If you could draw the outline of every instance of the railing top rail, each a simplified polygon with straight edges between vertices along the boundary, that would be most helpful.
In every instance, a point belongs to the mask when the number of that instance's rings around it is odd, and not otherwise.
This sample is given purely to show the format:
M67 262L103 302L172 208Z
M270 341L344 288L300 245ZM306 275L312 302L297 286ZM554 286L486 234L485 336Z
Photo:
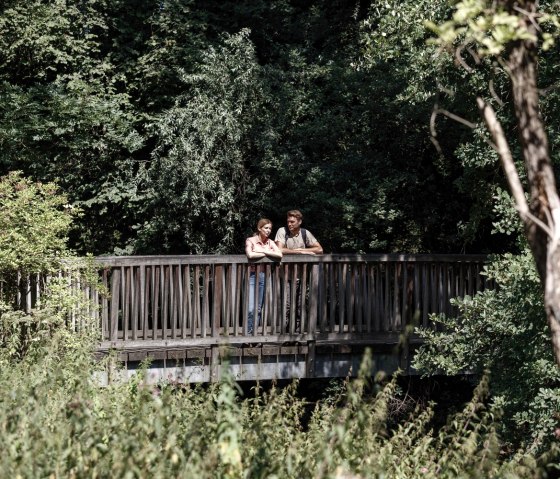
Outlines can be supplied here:
M328 254L324 255L285 255L282 259L282 263L374 263L403 262L416 263L420 262L441 263L449 262L458 263L478 263L487 261L489 256L480 254L346 254ZM196 264L200 265L219 264L245 264L249 262L245 255L148 255L144 256L96 256L95 261L103 265L113 267L117 266L164 265L179 265ZM261 263L274 262L266 258L254 262Z

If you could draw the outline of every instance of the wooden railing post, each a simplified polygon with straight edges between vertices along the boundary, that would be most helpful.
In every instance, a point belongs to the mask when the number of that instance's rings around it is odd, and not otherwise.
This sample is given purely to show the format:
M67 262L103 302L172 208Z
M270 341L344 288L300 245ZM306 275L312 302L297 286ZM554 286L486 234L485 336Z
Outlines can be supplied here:
M110 300L100 299L103 340L139 343L158 341L212 344L227 336L229 341L266 342L285 342L290 335L306 335L306 340L350 341L354 338L364 339L382 334L386 337L398 335L414 320L419 319L422 326L428 326L428 318L431 313L452 312L448 304L451 297L474 293L485 286L479 276L484 257L449 255L354 255L286 256L278 267L266 259L255 262L254 329L249 336L247 326L250 266L245 256L185 256L161 256L100 258L103 282L110 288ZM259 305L258 284L261 270L265 276L265 294L261 326L258 327ZM27 307L26 293L35 285L23 287L27 279L19 277L20 305ZM301 313L301 329L296 331L296 321ZM301 312L297 307L301 300Z
M309 327L308 334L315 335L317 328L318 303L319 295L319 277L320 279L319 270L320 264L313 264L311 268L311 278L309 290ZM305 294L304 290L301 294Z
M115 268L112 272L111 279L111 287L110 310L109 333L109 341L116 341L117 339L118 326L119 310L120 303L119 298L120 293L121 273L119 268Z

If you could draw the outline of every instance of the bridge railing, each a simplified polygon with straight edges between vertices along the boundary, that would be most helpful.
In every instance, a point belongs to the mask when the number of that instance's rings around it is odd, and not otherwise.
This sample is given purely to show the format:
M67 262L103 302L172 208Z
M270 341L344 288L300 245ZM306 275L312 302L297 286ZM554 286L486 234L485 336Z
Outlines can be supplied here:
M481 273L486 257L479 255L303 255L285 256L280 264L265 259L249 263L244 255L209 256L145 256L96 258L101 266L101 280L110 294L103 297L93 290L89 293L99 305L99 319L103 341L110 343L179 340L230 337L236 339L275 338L299 335L316 338L330 338L402 331L407 324L429 325L430 313L456 314L449 299L473 294L489 286ZM249 275L264 276L264 299L259 321L257 310L253 330L249 330ZM258 285L254 292L254 304L258 304Z

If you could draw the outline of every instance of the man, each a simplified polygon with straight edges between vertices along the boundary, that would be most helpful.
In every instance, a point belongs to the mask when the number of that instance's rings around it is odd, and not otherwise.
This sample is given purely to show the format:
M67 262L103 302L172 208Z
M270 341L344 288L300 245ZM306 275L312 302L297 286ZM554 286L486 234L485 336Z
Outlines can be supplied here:
M283 254L322 254L323 250L320 244L311 232L301 227L303 216L299 210L291 210L287 212L287 227L279 228L276 234L275 241Z
M275 242L283 254L310 254L308 255L322 254L323 250L320 244L311 232L301 227L303 215L299 210L291 210L287 212L287 227L280 228L276 233ZM290 322L290 317L292 289L292 280L287 280L286 305L286 332L293 333L301 333L301 320L302 298L301 283L299 278L295 278L295 282L296 288L295 292L296 307L295 316Z

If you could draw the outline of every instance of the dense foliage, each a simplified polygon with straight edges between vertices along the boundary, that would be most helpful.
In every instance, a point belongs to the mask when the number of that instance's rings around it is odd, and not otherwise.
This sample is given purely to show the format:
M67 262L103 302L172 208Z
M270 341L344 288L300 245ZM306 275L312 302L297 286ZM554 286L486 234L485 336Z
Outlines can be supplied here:
M472 400L441 429L433 430L433 406L418 410L398 426L389 421L389 404L399 397L394 382L373 390L367 378L368 363L366 358L360 378L330 393L317 403L308 418L309 404L296 393L296 385L264 392L256 388L254 397L243 397L228 376L219 384L184 387L162 384L156 387L145 384L140 373L133 381L101 387L94 381L101 366L92 362L87 337L65 334L62 327L39 346L42 355L15 363L7 360L4 351L0 352L0 360L5 367L0 368L0 443L4 452L0 457L0 475L8 477L186 477L214 478L271 477L301 478L368 477L444 477L541 478L557 457L553 450L538 459L528 453L505 458L500 453L500 440L496 432L497 409L487 409L485 402L488 384L481 381Z
M495 91L507 100L503 76L492 70L471 75L457 71L450 56L436 55L436 47L428 45L424 21L442 21L449 12L447 1L301 1L127 1L57 2L11 0L3 3L0 18L0 174L19 169L39 182L57 180L71 203L85 211L71 235L72 245L82 252L195 253L238 252L259 215L270 216L277 227L284 222L284 211L296 207L304 210L306 224L320 239L326 252L357 251L449 252L502 250L511 245L491 233L493 196L502 182L492 153L467 130L440 116L430 132L430 120L435 103L465 117L472 117L474 104L466 100L466 91L480 91L492 78ZM551 131L557 130L557 90L549 90L544 106ZM541 69L544 87L557 77L553 56L544 56Z
M438 330L421 328L420 333L426 342L415 357L415 366L425 372L438 372L452 375L466 373L482 374L485 370L490 372L492 400L503 409L504 413L501 430L514 444L521 444L529 450L539 450L557 440L556 434L560 425L560 370L555 363L550 344L550 338L543 306L543 294L531 255L527 250L523 255L516 256L510 255L495 259L486 271L487 278L497 286L474 296L455 300L459 313L455 318L433 317L435 323L444 326Z
M63 195L58 194L56 185L52 183L45 184L34 183L17 172L13 172L0 179L0 279L10 272L18 271L23 274L47 271L57 267L60 261L67 253L67 236L74 212Z
M9 174L0 185L0 280L12 280L16 272L45 272L67 254L65 237L79 253L237 253L259 214L269 217L280 227L287 209L299 208L327 252L522 252L515 235L518 225L493 152L485 144L480 126L471 131L450 120L451 113L476 124L474 92L494 100L509 136L514 134L507 78L497 64L484 60L475 71L456 69L455 58L429 44L425 22L440 23L451 13L445 0L330 1L326 0L165 0L154 2L143 0L7 0L0 3L0 175ZM536 460L534 455L548 449L560 420L559 373L550 355L542 310L542 295L530 260L524 253L499 259L487 271L500 288L459 302L460 322L440 318L448 332L424 332L427 344L416 362L424 371L449 373L490 371L490 396L485 378L471 403L441 431L432 429L432 406L392 429L387 424L387 404L397 393L392 382L371 398L364 396L364 377L318 404L311 418L303 421L304 402L289 388L242 399L231 380L205 388L147 387L141 379L100 389L94 380L103 365L91 361L92 326L77 334L67 325L68 313L80 318L81 307L65 285L53 282L40 307L30 313L15 311L9 301L0 302L0 474L7 477L168 476L188 474L199 477L343 477L351 473L369 477L539 477L552 455ZM554 160L560 143L557 47L541 54L539 66L543 107ZM558 2L542 1L543 8L558 12ZM503 456L513 444L528 452ZM70 232L70 216L80 211Z
M42 348L53 332L57 334L64 332L70 339L72 335L71 328L66 328L69 316L73 318L72 327L89 324L86 329L92 333L91 320L85 312L92 309L77 287L73 287L78 276L84 285L98 283L97 274L88 260L73 257L67 246L67 239L72 220L79 213L69 205L66 198L53 183L34 183L17 172L13 172L0 179L0 349L2 353L0 368L10 367L10 362L24 359L33 360L42 355ZM25 312L18 297L24 300L39 284L27 282L40 279L44 293L38 301L41 307Z

